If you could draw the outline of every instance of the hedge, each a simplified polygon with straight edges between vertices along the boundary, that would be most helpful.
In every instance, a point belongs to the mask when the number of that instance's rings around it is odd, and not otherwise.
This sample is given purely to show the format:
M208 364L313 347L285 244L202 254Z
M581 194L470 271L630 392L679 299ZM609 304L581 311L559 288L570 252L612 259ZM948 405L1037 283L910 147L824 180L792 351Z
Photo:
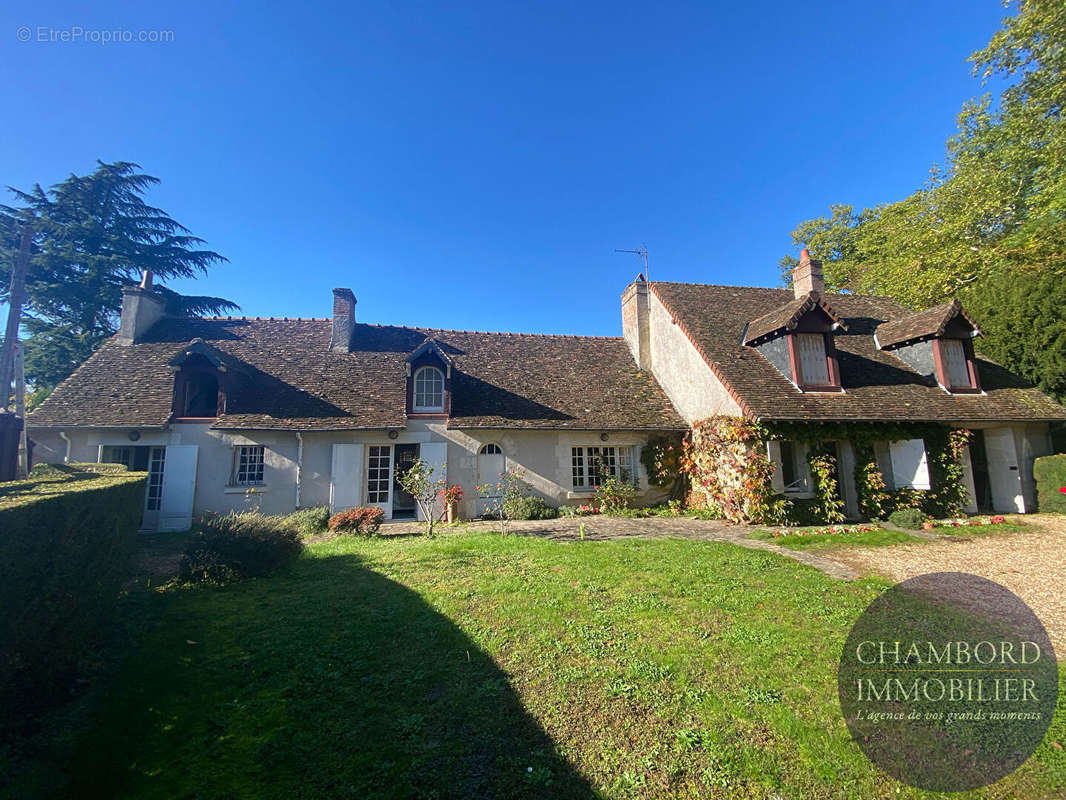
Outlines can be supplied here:
M1034 475L1037 491L1037 504L1039 512L1066 513L1066 494L1060 492L1061 487L1066 487L1066 455L1062 454L1037 458L1034 462Z
M36 468L29 479L0 484L0 718L11 720L46 709L62 700L104 625L112 618L122 585L129 576L131 558L142 513L146 473L129 473L122 465L72 464L58 467L46 465Z

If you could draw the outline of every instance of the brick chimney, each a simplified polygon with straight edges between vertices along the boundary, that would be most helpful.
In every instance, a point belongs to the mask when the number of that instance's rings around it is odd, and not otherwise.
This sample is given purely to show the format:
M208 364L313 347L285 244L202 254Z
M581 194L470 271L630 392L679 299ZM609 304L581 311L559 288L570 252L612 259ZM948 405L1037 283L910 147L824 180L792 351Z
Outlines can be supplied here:
M627 344L639 369L649 372L651 368L651 357L650 300L649 285L642 274L626 288L621 298L623 337Z
M804 248L801 253L799 262L793 271L793 285L795 297L804 297L812 291L817 292L820 296L825 292L822 265L821 261L812 259L808 249Z
M145 270L141 282L138 286L122 286L122 305L117 342L122 345L131 345L141 340L146 332L165 315L165 299L153 290L153 276L151 270Z
M334 295L333 304L332 329L330 347L331 352L350 352L351 344L355 323L355 308L357 301L351 289L347 288L336 288L332 290Z

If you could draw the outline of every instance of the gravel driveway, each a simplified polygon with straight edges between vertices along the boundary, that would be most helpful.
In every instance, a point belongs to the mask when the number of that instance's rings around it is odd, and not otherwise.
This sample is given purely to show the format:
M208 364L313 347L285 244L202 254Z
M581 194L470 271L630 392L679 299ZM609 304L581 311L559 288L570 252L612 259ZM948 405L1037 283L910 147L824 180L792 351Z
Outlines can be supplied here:
M936 541L871 548L841 548L825 555L863 574L876 572L896 581L931 572L946 571L968 572L996 582L1011 590L1029 605L1045 625L1060 660L1066 658L1066 517L1047 515L1032 515L1018 519L1033 527L1031 531L975 536L945 537Z

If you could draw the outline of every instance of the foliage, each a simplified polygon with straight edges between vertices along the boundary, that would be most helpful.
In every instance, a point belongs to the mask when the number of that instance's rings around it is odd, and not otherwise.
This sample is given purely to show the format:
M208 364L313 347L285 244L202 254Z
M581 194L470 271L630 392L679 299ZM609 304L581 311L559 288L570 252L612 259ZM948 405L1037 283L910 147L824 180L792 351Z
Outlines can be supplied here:
M0 626L0 717L12 724L61 701L86 661L92 658L97 641L112 619L123 582L127 580L143 506L145 474L128 472L120 465L73 464L35 468L29 479L0 484Z
M578 505L566 505L560 506L557 510L560 516L567 517L588 516L600 513L600 509L590 504L582 504Z
M538 520L553 519L559 516L559 510L546 502L543 498L536 496L525 496L514 499L507 504L507 520Z
M934 170L927 184L903 200L860 210L845 204L832 205L828 215L801 223L792 233L793 241L824 262L827 288L888 295L913 308L934 305L958 293L971 306L986 332L979 349L1061 398L1066 396L1066 337L1055 335L1062 321L1054 318L1049 328L1038 324L1066 301L1066 283L1062 279L1066 257L1066 100L1066 5L1052 0L1024 0L985 48L970 55L976 75L1004 79L1008 84L998 98L983 97L965 104L958 118L958 130L947 143L947 164ZM787 255L781 262L786 281L797 259Z
M630 508L636 496L636 488L632 482L608 474L600 484L594 487L593 504L600 508L601 513L612 514Z
M457 504L463 499L464 495L463 489L460 485L456 484L442 490L439 494L439 499L448 504Z
M31 224L34 235L26 287L28 302L24 310L26 376L34 388L51 388L65 378L116 330L123 285L137 282L146 268L163 280L198 277L225 259L215 252L201 248L202 241L160 209L146 204L143 197L160 180L139 172L139 165L130 162L100 163L91 175L73 175L46 191L38 185L25 192L13 189L17 207L0 206L0 302L6 300L11 270L24 223ZM180 313L215 313L238 308L231 301L213 297L185 297L160 285L170 311Z
M1066 494L1063 490L1066 485L1066 455L1062 454L1037 458L1034 462L1034 478L1036 483L1038 511L1048 513L1066 513Z
M644 467L651 485L663 488L674 486L681 476L681 466L683 451L683 444L680 436L659 435L650 438L647 444L641 449L640 460Z
M837 474L837 462L828 445L817 449L810 449L808 456L808 463L813 482L815 498L813 512L818 520L825 523L834 524L843 522L846 518L844 501L841 496Z
M374 506L367 507L363 506L344 510L330 517L328 521L328 530L343 533L357 533L367 536L372 536L377 534L384 519L385 513L382 508Z
M426 537L432 537L436 523L442 517L446 510L437 500L447 484L444 477L434 478L438 472L443 473L443 465L430 465L424 458L418 458L401 474L397 475L397 481L405 491L412 495L423 517Z
M294 528L303 537L308 537L322 533L327 530L330 516L328 506L318 506L299 509L285 516L286 522Z
M788 511L788 501L774 496L771 484L773 468L761 443L766 437L766 430L751 418L718 415L695 422L685 438L681 468L691 481L692 493L703 498L705 504L719 510L730 522L752 522L760 524L775 524L783 521Z
M476 490L487 502L489 515L501 521L501 529L506 534L508 521L520 519L514 515L526 512L522 502L529 494L530 488L525 479L525 470L519 467L512 467L500 474L498 481L477 486Z
M917 530L922 528L924 522L928 519L927 515L917 508L901 508L891 513L888 518L888 522L897 527L910 530Z
M264 576L289 563L299 555L303 548L296 530L282 517L264 515L254 511L224 514L206 514L202 517L187 546L181 561L179 575L183 582L222 585L248 578Z

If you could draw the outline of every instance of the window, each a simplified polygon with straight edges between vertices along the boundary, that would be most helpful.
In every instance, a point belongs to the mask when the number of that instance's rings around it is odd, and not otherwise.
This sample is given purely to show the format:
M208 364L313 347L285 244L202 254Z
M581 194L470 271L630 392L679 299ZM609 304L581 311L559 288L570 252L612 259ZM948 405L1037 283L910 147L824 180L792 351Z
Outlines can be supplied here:
M218 413L218 401L219 387L217 377L209 372L196 371L184 373L181 391L180 404L179 408L181 417L200 418L207 418L216 417Z
M369 446L368 451L367 478L367 504L387 504L389 500L389 495L391 483L391 446Z
M149 511L159 511L161 504L166 447L152 447L151 451L145 509Z
M572 469L573 485L575 489L591 489L601 483L608 475L636 485L637 476L633 466L633 447L573 447L572 452Z
M265 448L261 446L237 446L234 453L234 464L232 480L232 485L239 486L253 486L262 485L264 481L264 456Z
M909 488L921 490L930 490L931 485L924 442L921 438L891 442L889 446L893 484L894 488Z
M825 347L825 336L820 333L800 333L794 335L797 352L797 358L799 366L800 378L797 382L802 385L815 387L828 386L832 384Z
M498 444L490 443L482 447L479 452L483 455L501 455L502 451Z
M444 378L442 372L434 367L422 367L416 371L414 378L414 411L419 412L426 412L443 411L444 403Z
M948 388L972 388L966 349L963 341L958 339L943 339L940 344L944 370L947 377L946 383Z
M809 492L809 487L807 478L809 470L806 460L807 448L792 441L783 440L778 443L780 456L780 466L783 489L786 493Z

